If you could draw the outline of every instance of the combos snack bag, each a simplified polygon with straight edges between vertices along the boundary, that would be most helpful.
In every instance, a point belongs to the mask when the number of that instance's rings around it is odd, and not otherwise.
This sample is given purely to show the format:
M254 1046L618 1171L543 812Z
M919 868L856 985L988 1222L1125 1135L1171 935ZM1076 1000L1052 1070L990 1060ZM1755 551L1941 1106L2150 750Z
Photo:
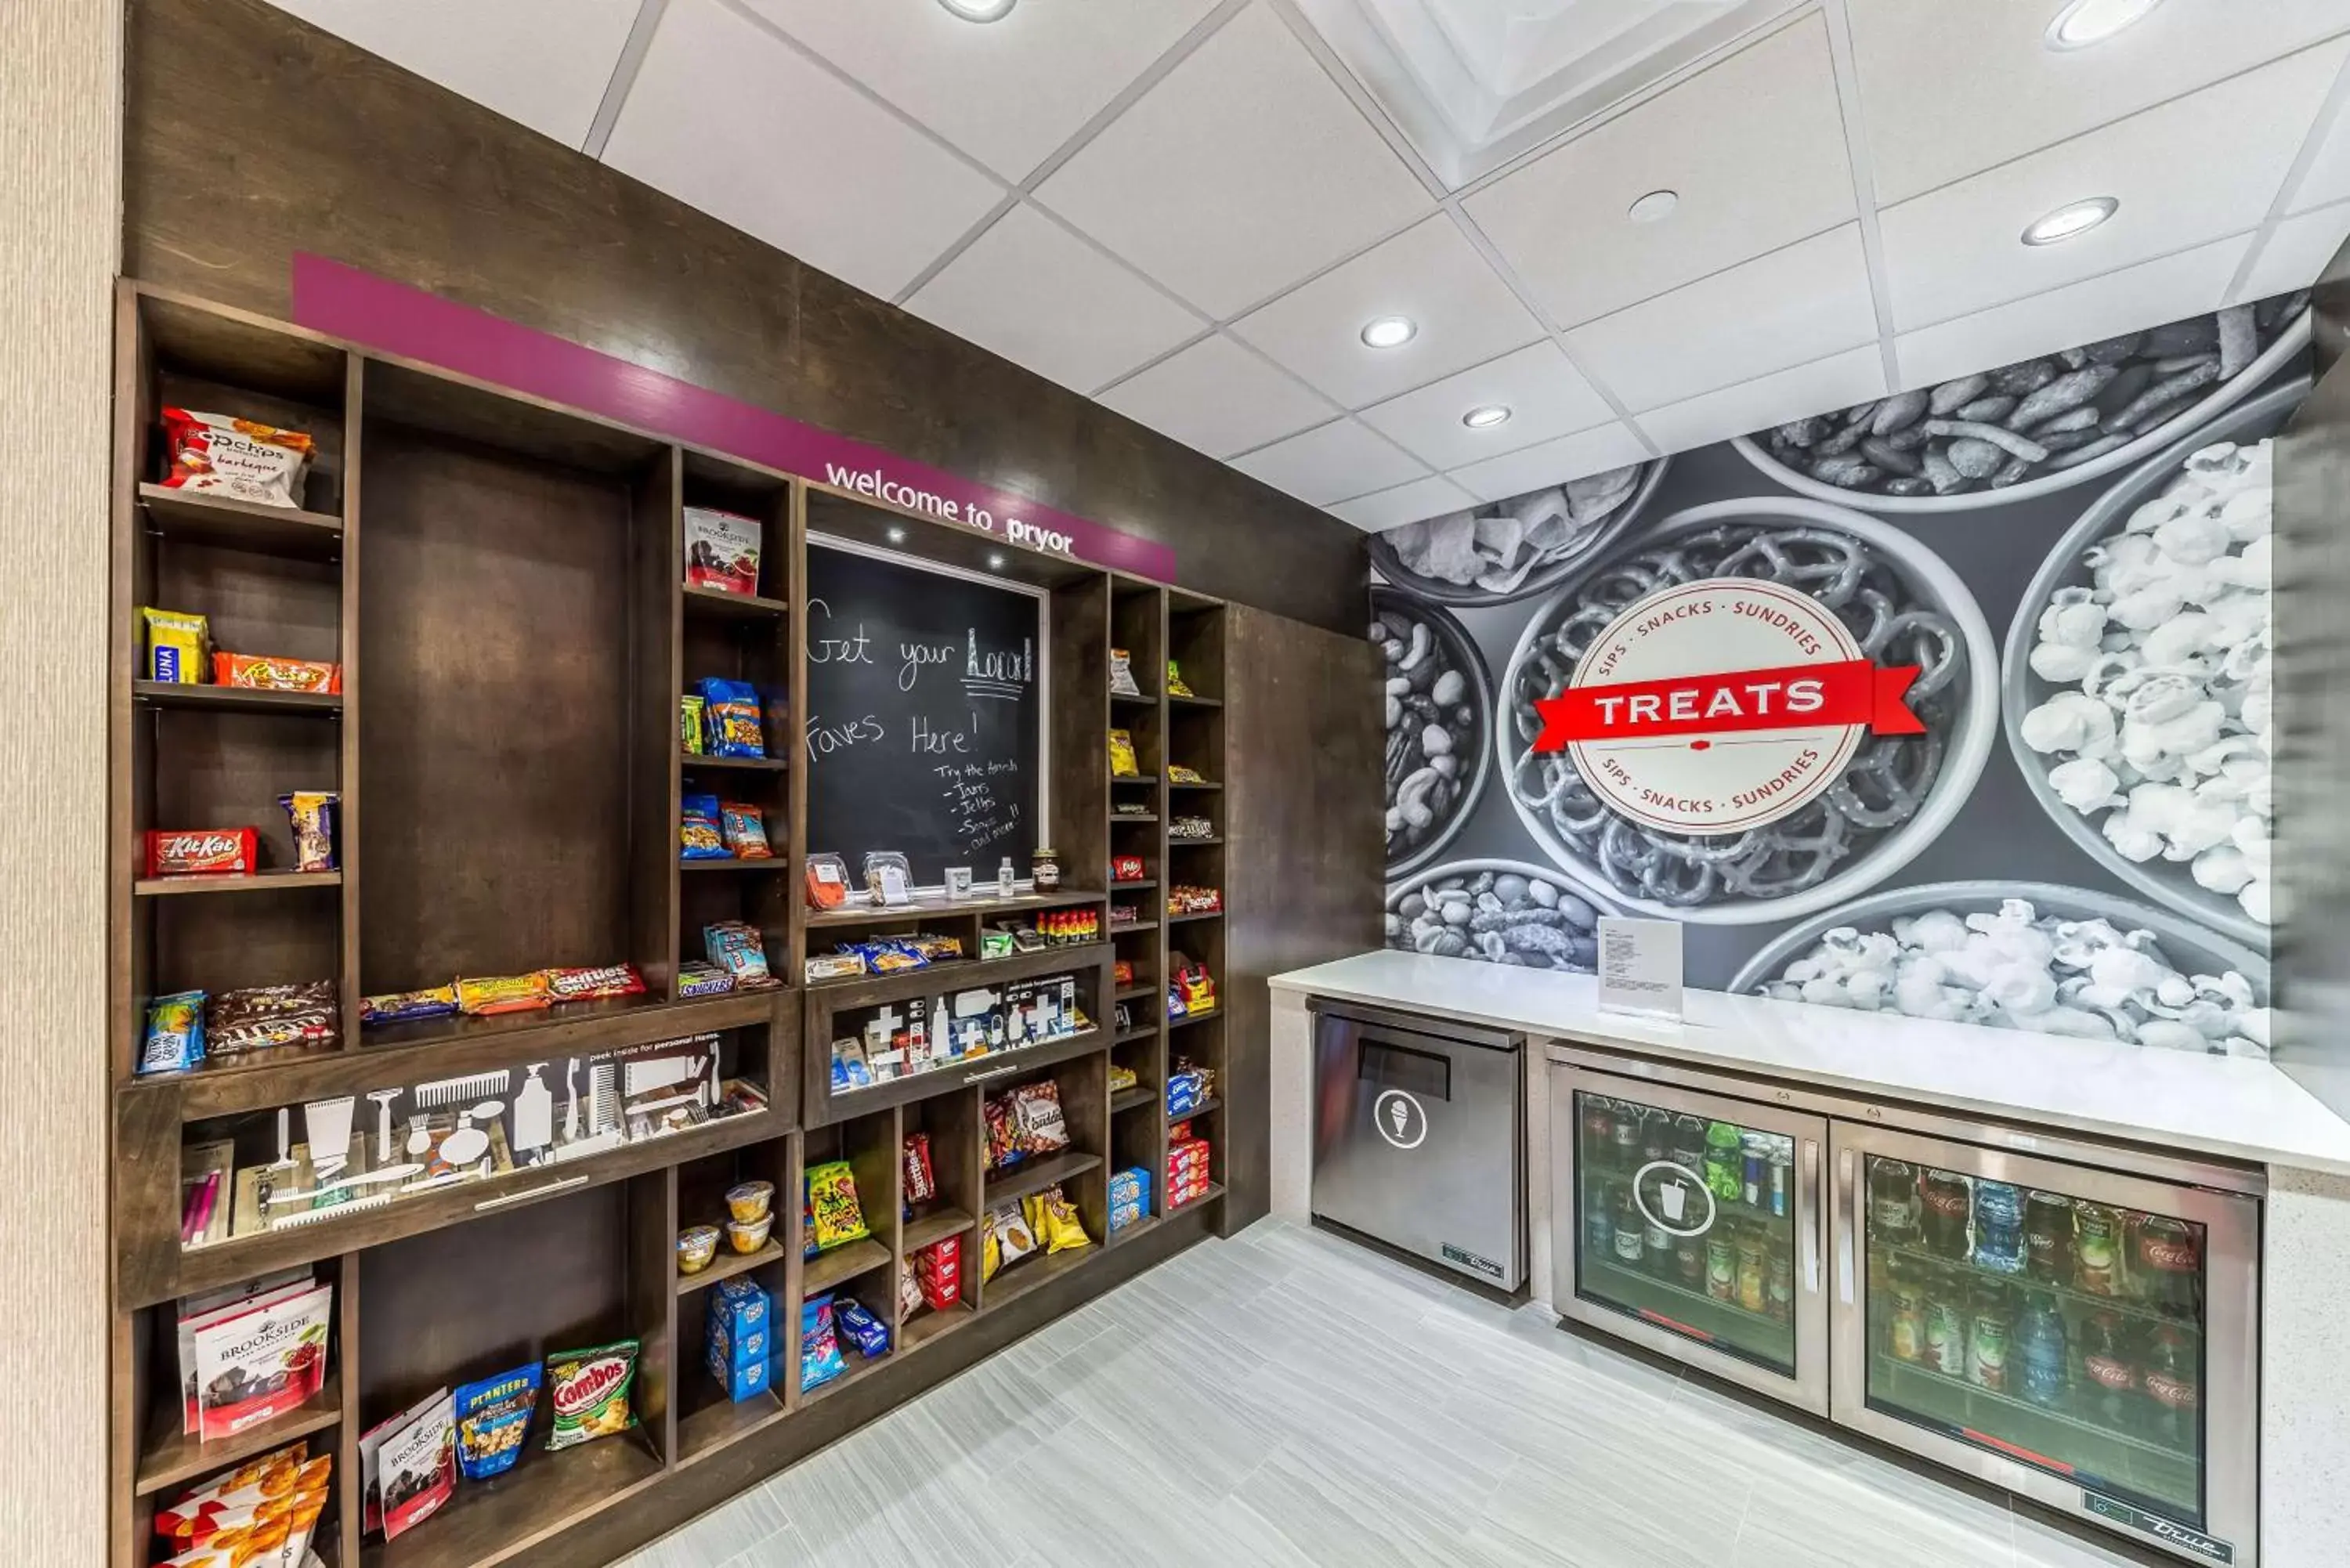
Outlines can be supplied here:
M162 487L218 495L258 504L299 509L301 482L317 448L310 435L224 415L167 406L162 411L171 467Z
M519 1459L542 1385L542 1368L534 1362L495 1377L460 1386L454 1392L459 1466L465 1480L483 1480L509 1470Z
M628 1430L637 1424L630 1397L640 1345L638 1340L630 1339L604 1345L549 1355L546 1364L546 1380L554 1417L546 1445L551 1452Z

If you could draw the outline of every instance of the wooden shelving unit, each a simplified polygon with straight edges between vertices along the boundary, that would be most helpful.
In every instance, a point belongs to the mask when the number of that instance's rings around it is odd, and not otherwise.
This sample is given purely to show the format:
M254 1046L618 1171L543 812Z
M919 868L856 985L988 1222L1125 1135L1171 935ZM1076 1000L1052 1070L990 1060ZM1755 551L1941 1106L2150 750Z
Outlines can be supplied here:
M1170 762L1222 777L1222 606L234 310L129 284L119 294L109 1015L114 1108L111 1568L144 1564L154 1511L181 1486L296 1437L337 1459L317 1548L330 1568L457 1568L612 1561L614 1510L715 1501L1202 1234L1214 1221L1162 1216L1170 1051L1222 1064L1221 1017L1167 1031L1169 945L1223 970L1221 921L1167 922L1162 890L1172 880L1222 882L1221 846L1169 844L1170 807L1223 820L1220 792L1169 793ZM811 532L1042 592L1053 696L1040 746L1064 887L1044 893L812 912L803 904L810 783L800 746ZM233 1170L270 1164L283 1112L306 1152L307 1108L349 1099L356 1152L380 1140L371 1096L437 1086L453 1108L552 1081L558 1126L592 1094L563 1083L565 1064L707 1036L693 1079L760 1083L766 1108L598 1145L562 1129L537 1163L283 1223L181 1242L184 1158L225 1146ZM432 1389L619 1337L641 1343L635 1431L551 1455L537 1430L514 1471L460 1489L442 1512L394 1543L361 1537L359 1435ZM191 1293L303 1264L337 1285L327 1388L305 1407L228 1444L197 1445L179 1433L175 1303ZM1073 978L1085 1028L863 1091L832 1093L828 1044L853 1011L1064 973ZM136 1074L146 1004L159 994L333 980L339 1036L143 1078ZM310 431L319 448L296 511L161 490L154 431L167 401ZM362 1028L361 998L473 976L629 961L643 974L644 995L536 1012ZM216 647L342 664L340 695L278 694L145 680L140 607L207 615ZM774 1302L772 1390L735 1404L702 1367L703 1312L721 1281L754 1279ZM854 1293L892 1329L892 1352L815 1391L799 1386L799 1305L826 1292ZM768 701L770 757L722 759L681 750L677 699L706 676L751 681ZM980 1279L984 1210L1058 1185L1095 1241ZM765 539L756 595L721 595L682 582L683 509L709 504L760 519ZM138 849L145 829L256 826L264 870L251 878L145 879ZM1058 1085L1069 1150L998 1172L986 1168L986 1098L1040 1078ZM806 958L863 933L967 932L970 961L804 985ZM676 825L688 791L754 803L765 811L773 860L683 861ZM684 1000L678 976L716 919L747 920L764 935L775 988ZM686 1277L674 1260L681 1228L725 1221L725 1190L755 1179L776 1189L771 1238ZM854 1169L870 1236L804 1257L797 1212L806 1170L837 1158ZM340 794L338 867L298 873L278 794L303 788ZM983 962L983 927L1074 909L1099 916L1100 939ZM898 1285L923 1247L964 1238L962 1299L904 1313ZM1138 1164L1153 1172L1153 1216L1110 1234L1109 1177ZM905 1212L904 1139L928 1137L940 1191ZM1136 731L1144 776L1113 784L1104 761L1112 724ZM1130 648L1149 696L1110 695L1110 646ZM1146 874L1112 886L1111 856L1140 855ZM1145 904L1139 924L1110 928L1110 899ZM1162 694L1170 654L1199 697ZM1111 1093L1112 1061L1136 1068L1136 1088Z

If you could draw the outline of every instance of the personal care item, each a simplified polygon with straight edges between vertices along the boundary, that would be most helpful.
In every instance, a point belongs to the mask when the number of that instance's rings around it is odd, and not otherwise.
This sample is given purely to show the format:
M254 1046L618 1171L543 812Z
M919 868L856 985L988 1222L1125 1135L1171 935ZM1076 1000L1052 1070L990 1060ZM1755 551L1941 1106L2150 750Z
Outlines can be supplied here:
M1016 877L1011 857L1007 856L1001 860L997 875L997 896L1004 900L1014 897L1016 892Z

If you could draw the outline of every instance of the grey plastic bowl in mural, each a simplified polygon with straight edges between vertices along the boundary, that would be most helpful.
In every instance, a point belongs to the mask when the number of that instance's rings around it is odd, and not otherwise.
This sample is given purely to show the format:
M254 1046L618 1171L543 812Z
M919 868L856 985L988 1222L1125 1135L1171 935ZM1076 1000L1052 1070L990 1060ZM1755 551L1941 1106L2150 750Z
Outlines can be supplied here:
M1559 524L1564 535L1544 546L1529 546L1521 539L1517 547L1532 550L1536 558L1532 567L1511 578L1517 563L1502 569L1494 556L1464 541L1455 573L1474 573L1467 581L1456 581L1407 566L1398 542L1411 530L1428 530L1443 519L1429 519L1371 535L1368 543L1370 560L1382 577L1397 588L1422 600L1461 607L1486 607L1513 602L1547 590L1575 570L1578 563L1605 549L1640 516L1656 493L1670 463L1666 458L1641 463L1627 492L1602 514L1577 523L1569 518ZM1571 503L1573 487L1590 482L1579 480L1473 509L1477 515L1490 517L1532 499L1562 491Z
M2064 834L2102 868L2143 895L2216 929L2241 942L2264 947L2269 940L2269 925L2250 917L2238 898L2199 886L2188 862L2159 859L2135 861L2122 855L2095 819L2069 805L2051 778L2052 768L2066 757L2037 752L2023 738L2026 717L2060 691L2082 688L2044 680L2031 664L2043 615L2059 591L2090 585L2094 571L2085 557L2102 541L2125 530L2133 513L2169 487L2191 455L2217 442L2251 443L2275 434L2307 395L2307 384L2300 381L2273 389L2176 441L2113 487L2083 514L2049 552L2022 598L2008 631L2002 663L2003 727L2010 750L2038 802Z
M1970 591L1950 566L1912 535L1844 507L1782 496L1711 503L1674 514L1584 566L1529 618L1501 680L1494 731L1500 780L1528 834L1578 887L1634 911L1705 924L1739 925L1780 922L1844 903L1898 872L1939 836L1963 807L1995 741L1998 702L1997 645ZM1651 831L1611 812L1575 778L1565 754L1536 759L1529 742L1540 722L1532 703L1553 693L1591 638L1624 607L1665 585L1718 575L1734 539L1741 553L1764 539L1807 593L1795 556L1846 548L1863 567L1846 587L1847 603L1877 595L1906 627L1901 643L1863 647L1878 662L1921 665L1910 704L1928 726L1925 737L1879 737L1865 743L1835 789L1779 821L1732 837L1695 839ZM1739 564L1731 575L1773 577Z
M1491 676L1482 655L1458 619L1448 611L1390 588L1372 588L1370 636L1385 655L1387 735L1384 768L1388 877L1403 875L1434 858L1471 815L1490 779L1492 752L1487 735L1494 708Z
M1399 950L1578 973L1596 972L1597 918L1625 913L1617 901L1593 896L1551 868L1503 858L1474 858L1449 863L1389 884L1386 903L1385 946Z
M2002 487L1970 490L1951 494L1899 495L1842 486L1823 481L1779 461L1767 447L1768 431L1737 437L1732 443L1753 466L1772 480L1806 496L1890 515L1940 514L2004 506L2055 493L2122 470L2139 462L2249 396L2286 366L2311 340L2310 316L2306 308L2298 310L2239 372L2212 385L2207 393L2118 446L2063 469L2045 466L2066 453L2026 465L2024 478ZM2002 396L1993 388L1985 388L1991 400ZM1972 403L1950 413L1981 410Z
M1895 920L1942 909L1960 917L1997 913L2009 899L2028 903L2042 920L2107 921L2124 935L2141 930L2151 934L2167 966L2184 977L2240 974L2248 984L2251 1006L2266 1008L2271 999L2271 964L2264 955L2168 910L2102 891L2052 884L1967 880L1887 889L1821 914L1784 932L1752 958L1738 973L1730 989L1738 993L1767 994L1766 986L1784 975L1790 965L1814 953L1829 931L1846 927L1863 935L1891 934ZM2120 1015L2137 1025L2147 1009L2125 1003ZM2020 1027L2002 1019L1970 1018L1998 1027ZM2236 1011L2232 1003L2211 1002Z

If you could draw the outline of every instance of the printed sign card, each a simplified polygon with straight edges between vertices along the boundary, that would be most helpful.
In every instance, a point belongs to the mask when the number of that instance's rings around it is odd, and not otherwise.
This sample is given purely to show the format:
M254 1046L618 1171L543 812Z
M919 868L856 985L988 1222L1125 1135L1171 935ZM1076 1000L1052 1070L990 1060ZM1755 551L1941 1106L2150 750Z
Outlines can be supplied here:
M1601 1009L1679 1021L1683 1015L1683 959L1680 924L1675 921L1603 917L1597 921L1599 1001Z

